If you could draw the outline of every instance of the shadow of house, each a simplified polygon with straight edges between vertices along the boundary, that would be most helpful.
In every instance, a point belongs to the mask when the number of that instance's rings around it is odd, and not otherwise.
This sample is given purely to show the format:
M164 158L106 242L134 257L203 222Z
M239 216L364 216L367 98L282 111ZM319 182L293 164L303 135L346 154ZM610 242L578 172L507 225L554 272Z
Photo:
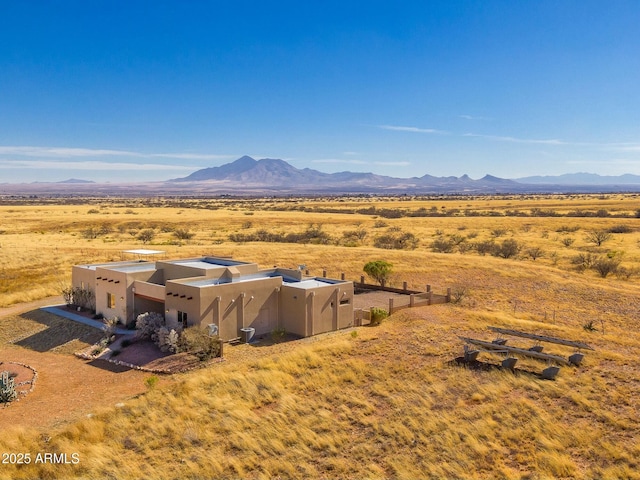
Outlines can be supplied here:
M50 351L74 340L79 340L83 342L91 344L96 342L103 336L102 332L91 327L73 322L38 309L23 313L19 318L39 323L42 327L41 329L12 343L19 346L40 352Z
M96 359L89 362L88 361L88 365L108 371L114 373L123 373L131 370L131 368L126 366L113 363L106 360Z

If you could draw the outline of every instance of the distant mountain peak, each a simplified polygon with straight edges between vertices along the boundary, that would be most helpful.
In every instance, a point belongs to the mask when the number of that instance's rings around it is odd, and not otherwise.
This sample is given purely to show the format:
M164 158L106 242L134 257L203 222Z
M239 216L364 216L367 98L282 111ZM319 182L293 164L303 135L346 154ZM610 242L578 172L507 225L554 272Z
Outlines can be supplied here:
M578 186L582 185L587 186L592 186L631 185L640 185L640 176L636 175L626 174L618 176L603 176L593 173L579 172L577 173L565 174L554 176L532 176L515 179L518 183L538 185L547 185Z
M56 183L71 184L83 184L96 183L93 181L80 179L72 178L71 178L66 180L58 182Z
M488 176L481 180L473 180L466 174L459 178L454 176L446 177L435 177L427 174L422 177L398 178L367 173L351 172L325 173L308 168L298 169L284 160L267 158L256 160L248 156L244 156L232 162L218 167L201 169L186 177L172 180L172 182L206 182L194 188L218 188L261 189L281 191L290 191L369 192L373 191L396 192L422 191L443 192L461 192L494 193L498 191L507 190L516 182Z

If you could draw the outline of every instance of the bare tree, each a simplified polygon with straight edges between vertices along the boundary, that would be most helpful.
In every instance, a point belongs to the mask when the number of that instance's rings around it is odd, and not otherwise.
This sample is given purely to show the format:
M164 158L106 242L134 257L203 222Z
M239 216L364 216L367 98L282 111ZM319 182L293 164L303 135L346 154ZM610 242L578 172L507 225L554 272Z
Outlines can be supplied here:
M526 253L531 259L535 261L537 258L542 257L544 252L541 248L537 247L532 247L528 249L527 249Z
M137 239L142 240L143 244L147 244L147 243L152 241L155 236L155 233L153 229L145 229L138 234Z
M620 260L616 258L600 257L593 262L592 268L597 271L602 278L606 278L610 273L615 273L618 269L620 264Z
M597 246L601 246L605 242L611 239L612 234L606 230L591 230L586 232L586 241L593 243Z

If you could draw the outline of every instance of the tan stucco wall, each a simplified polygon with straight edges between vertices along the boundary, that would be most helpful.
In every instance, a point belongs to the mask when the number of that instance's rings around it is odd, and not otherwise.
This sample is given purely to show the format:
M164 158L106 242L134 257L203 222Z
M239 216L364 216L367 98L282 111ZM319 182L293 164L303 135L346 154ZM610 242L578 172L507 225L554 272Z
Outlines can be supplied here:
M95 292L96 298L96 312L101 314L106 318L118 317L122 323L126 323L127 319L127 276L125 273L98 267L96 270L96 288ZM108 294L114 295L115 299L115 308L109 308L107 302Z
M209 278L218 279L250 274L258 271L256 264L242 264L230 267L222 266L204 269L174 264L170 262L156 262L157 271L119 272L115 266L122 266L123 262L118 264L96 266L95 270L79 266L73 267L72 277L74 286L95 286L96 300L96 311L107 317L118 316L123 323L135 321L135 313L142 313L144 309L163 312L169 326L178 326L178 312L187 313L188 326L200 326L204 328L210 324L218 324L220 339L227 340L238 338L242 327L254 327L257 335L268 334L277 328L283 328L289 333L304 337L347 327L353 324L353 284L349 282L329 283L312 288L301 288L294 283L286 284L280 276L258 278L227 283L195 286L187 284L195 278ZM157 301L136 297L132 289L135 280L159 284L166 279L165 295ZM278 273L301 279L301 273L296 270L285 270L277 269ZM116 301L115 309L107 306L107 293L114 294ZM151 290L158 285L150 285Z
M240 328L249 327L255 328L257 335L268 334L279 326L278 320L280 307L279 302L279 289L282 283L281 277L274 277L224 284L196 287L183 284L178 281L167 283L167 290L166 307L168 311L166 315L168 324L177 324L178 310L186 312L189 326L198 325L205 329L210 324L218 325L220 339L227 340L237 338L240 334Z
M306 313L306 291L286 285L283 285L281 289L280 302L280 315L282 327L289 333L302 337L307 336Z
M90 289L95 292L95 270L81 266L72 266L72 286L78 288Z

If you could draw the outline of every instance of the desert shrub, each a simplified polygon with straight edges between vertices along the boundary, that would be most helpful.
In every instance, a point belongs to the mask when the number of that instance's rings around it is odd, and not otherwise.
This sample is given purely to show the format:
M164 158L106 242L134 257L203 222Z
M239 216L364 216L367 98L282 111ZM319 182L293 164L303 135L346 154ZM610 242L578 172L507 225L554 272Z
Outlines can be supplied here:
M17 397L17 392L15 388L15 384L14 377L7 371L2 371L0 374L0 403L8 403L14 401Z
M571 259L571 263L575 266L578 271L583 271L587 269L591 268L596 258L594 255L589 252L582 252L575 256Z
M632 228L626 225L622 224L618 225L617 225L610 227L607 231L607 232L612 233L630 233L634 230Z
M466 242L466 237L462 235L457 234L453 234L449 236L451 241L455 246L458 246L463 243Z
M581 228L578 226L571 226L563 225L556 230L556 232L561 233L572 233L577 231Z
M381 209L376 209L376 213L380 216L384 218L401 218L406 215L406 211L399 209L392 209L385 208Z
M178 352L187 352L192 354L197 357L201 362L219 356L220 352L219 337L216 335L209 335L207 331L198 327L193 327L183 330L179 337L177 348Z
M160 327L155 334L155 338L154 343L159 347L162 352L168 352L175 353L178 351L179 337L179 333L174 329L169 330L168 328L164 327Z
M451 293L451 303L457 304L461 304L466 296L468 295L468 287L461 285L457 285L452 288Z
M507 259L513 257L518 254L521 248L520 244L516 240L512 239L505 239L500 245L496 244L492 253L495 256Z
M370 311L370 325L379 326L383 319L387 318L388 313L385 309L378 307L372 307Z
M146 378L145 380L145 384L149 390L153 390L156 386L159 380L159 379L156 375L152 375L152 376Z
M95 294L91 289L87 288L74 287L69 285L61 288L61 293L67 306L75 305L90 310L95 310Z
M173 233L173 234L177 239L182 240L189 240L191 239L196 235L187 229L176 229Z
M96 239L99 235L99 230L93 227L88 227L81 232L82 238L87 239Z
M618 266L618 267L615 272L616 277L622 280L628 280L633 276L637 275L638 273L638 269L634 268L627 268L623 266Z
M495 242L491 240L487 240L487 241L476 242L474 245L475 250L481 255L491 254L494 250L496 246Z
M374 240L374 246L378 248L391 249L415 249L419 243L414 234L408 232L406 233L398 232L392 232L378 236Z
M136 337L139 339L153 339L152 337L160 328L164 326L165 322L164 316L162 314L155 312L148 312L138 315L136 322Z
M506 235L507 231L507 229L503 228L496 228L491 231L491 235L496 238L502 237L502 236Z
M371 261L364 265L363 270L364 272L380 284L386 281L389 277L391 273L392 269L392 264L388 262L381 260Z
M361 227L356 230L348 231L343 232L343 237L342 235L341 243L347 246L351 246L356 245L360 243L365 239L367 235L367 231Z
M104 333L104 337L109 343L113 341L117 326L119 322L119 318L116 316L112 317L103 319L103 324L102 329Z
M374 228L384 228L388 226L388 223L382 220L377 220L374 224ZM640 213L640 210L639 211ZM639 216L640 218L640 215Z
M145 244L146 244L152 241L155 237L155 231L152 229L146 229L144 230L143 230L138 234L136 238L141 241Z
M526 254L534 261L538 258L542 257L544 253L542 249L538 247L531 247L526 250Z
M593 243L597 246L601 246L605 242L611 239L612 234L606 230L591 230L586 233L586 242Z
M444 253L449 253L453 252L455 245L452 239L443 237L439 237L431 242L430 247L433 252Z
M465 241L457 245L458 251L461 253L465 253L471 251L474 247L474 245L470 243Z
M286 335L286 330L283 328L275 328L271 333L271 337L274 342L279 342L285 339Z
M602 278L606 278L610 273L615 273L618 268L620 264L620 260L616 257L611 258L602 256L596 258L592 265L592 267Z
M575 239L571 237L566 237L562 238L561 242L565 247L569 247L574 243Z

